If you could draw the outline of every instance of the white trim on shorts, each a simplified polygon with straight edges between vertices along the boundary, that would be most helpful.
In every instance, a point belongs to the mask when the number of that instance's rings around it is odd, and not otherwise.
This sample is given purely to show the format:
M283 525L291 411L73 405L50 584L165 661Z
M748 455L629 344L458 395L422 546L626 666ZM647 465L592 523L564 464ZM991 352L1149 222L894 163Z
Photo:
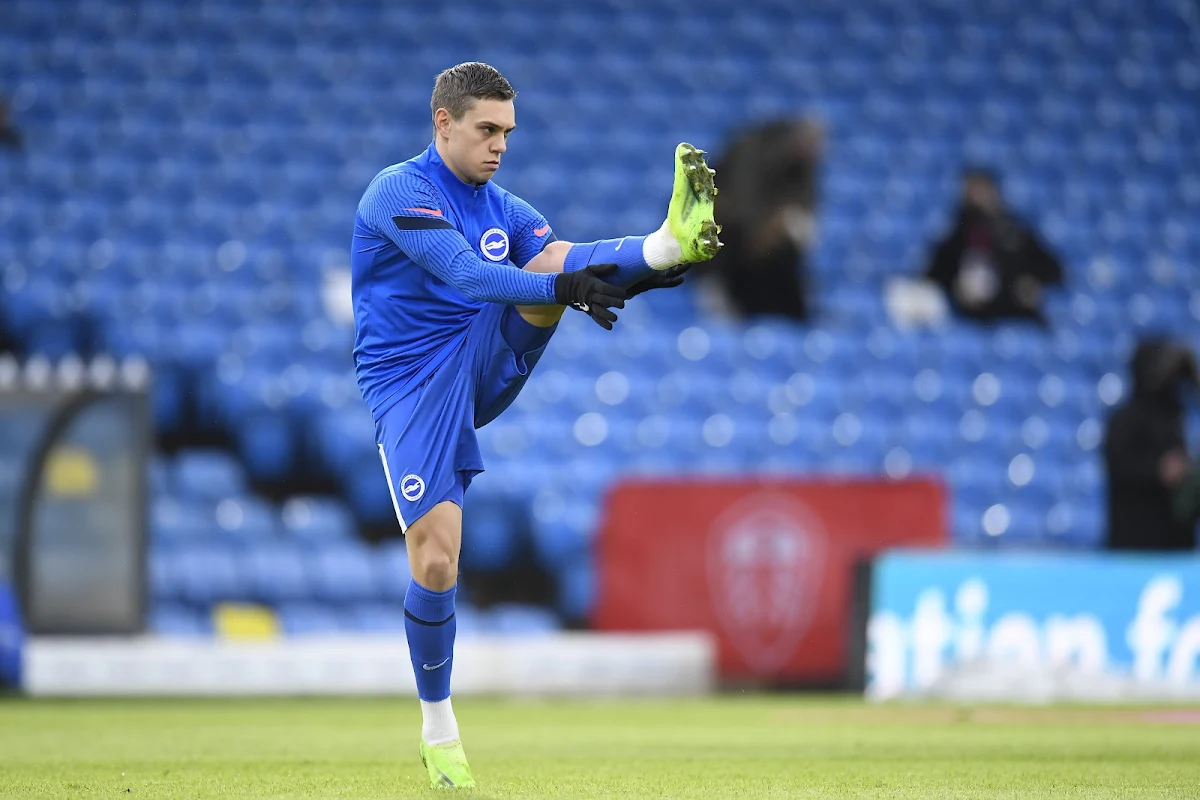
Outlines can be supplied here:
M406 532L408 527L401 514L396 494L393 485L388 464L386 460L384 449L382 444L377 444L386 480L393 505L397 519L401 528L402 534Z

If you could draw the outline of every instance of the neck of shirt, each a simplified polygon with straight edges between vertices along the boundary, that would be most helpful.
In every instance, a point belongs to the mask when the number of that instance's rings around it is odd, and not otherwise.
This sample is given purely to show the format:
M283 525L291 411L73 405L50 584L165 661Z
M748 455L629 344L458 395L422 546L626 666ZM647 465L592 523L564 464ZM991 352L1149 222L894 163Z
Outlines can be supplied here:
M429 146L427 153L428 161L432 170L437 176L439 183L448 191L465 199L470 199L476 197L486 184L477 185L463 180L448 166L438 150L436 141Z

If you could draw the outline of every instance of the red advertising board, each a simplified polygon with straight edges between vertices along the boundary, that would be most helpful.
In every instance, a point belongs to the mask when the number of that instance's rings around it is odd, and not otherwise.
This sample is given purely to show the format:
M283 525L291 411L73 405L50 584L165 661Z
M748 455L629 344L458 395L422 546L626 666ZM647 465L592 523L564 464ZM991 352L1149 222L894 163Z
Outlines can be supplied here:
M839 680L845 670L854 563L880 550L900 546L940 546L946 541L945 504L943 486L935 480L881 481L861 480L691 480L623 482L608 495L598 545L599 587L594 626L607 631L698 630L712 631L719 643L719 670L724 679L823 684Z

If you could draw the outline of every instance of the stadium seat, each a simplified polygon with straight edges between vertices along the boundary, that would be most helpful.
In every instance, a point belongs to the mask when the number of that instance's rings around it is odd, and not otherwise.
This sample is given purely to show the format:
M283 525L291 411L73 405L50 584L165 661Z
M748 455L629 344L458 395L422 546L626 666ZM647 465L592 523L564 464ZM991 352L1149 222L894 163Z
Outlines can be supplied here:
M140 3L134 24L102 2L14 0L0 29L0 74L13 78L13 121L28 132L23 153L0 159L0 314L20 353L54 359L97 353L144 358L153 370L153 425L166 442L194 432L229 449L188 451L150 465L151 585L161 630L208 630L200 609L221 598L288 603L287 631L385 628L409 581L402 544L373 552L362 597L342 585L364 567L350 552L358 524L394 526L394 512L353 372L354 330L325 309L324 282L348 261L347 214L374 173L429 141L424 109L428 86L419 82L341 81L341 75L433 73L459 51L506 65L521 91L521 131L507 156L503 183L549 214L559 235L581 241L657 227L665 200L661 153L685 138L719 153L741 121L808 112L828 125L815 239L807 258L814 315L809 321L708 319L691 287L638 297L611 334L567 313L528 388L502 419L479 432L487 466L468 503L463 561L469 569L502 570L527 547L560 581L560 611L577 619L590 604L588 546L601 492L620 476L742 472L876 474L889 463L946 475L954 496L955 542L969 547L1097 546L1104 527L1098 430L1124 396L1126 360L1138 335L1167 329L1200 343L1200 241L1191 224L1200 203L1194 9L1172 0L1075 8L992 4L985 19L946 2L873 0L853 9L822 0L800 14L781 0L753 0L737 12L705 1L682 23L669 0L601 3L562 14L552 41L536 36L538 10L513 3L497 9L486 31L460 27L471 9L458 1L423 10L376 1L333 5L308 15L215 0ZM882 300L888 280L921 271L934 239L950 225L960 165L981 160L1003 169L1008 202L1061 253L1069 280L1044 298L1048 326L951 324L939 332L894 330ZM287 501L279 514L249 493L249 483L287 490L325 481L336 498ZM719 58L647 50L682 24L690 40L719 42ZM1028 486L1011 486L1007 469L1022 454L1035 464ZM597 128L587 109L617 104L630 112ZM352 32L385 31L395 47L363 47ZM607 163L580 167L578 153L603 141ZM988 533L983 515L1000 504L1007 515L1003 533ZM561 176L578 175L590 194L575 194ZM304 43L304 56L293 70L277 68Z
M490 631L500 635L528 635L549 633L555 631L560 627L555 613L549 609L535 606L507 604L500 604L489 609L490 623Z
M279 482L291 476L297 460L296 436L291 419L279 415L259 414L245 419L237 428L237 450L251 479L258 482Z
M151 502L149 526L151 539L153 543L164 548L170 548L181 545L207 543L211 542L217 531L217 526L214 507L211 503L193 500L183 501L174 496L166 495L155 498Z
M411 571L406 548L402 540L382 544L377 549L371 563L375 570L376 576L373 582L378 589L381 599L402 604L411 579Z
M215 501L244 494L246 487L245 475L240 464L226 453L214 450L183 451L175 460L174 486L181 496L188 499Z
M268 542L277 537L279 531L277 514L272 505L261 499L248 495L237 497L228 497L218 502L215 511L217 526L221 536L232 547L240 549L261 542Z
M595 565L589 553L582 553L577 555L557 572L557 603L558 609L565 619L575 623L588 621L595 601L596 587Z
M304 602L293 602L279 605L276 610L281 627L287 636L331 635L344 631L349 626L341 614L325 604Z
M372 566L372 554L362 542L351 540L321 546L312 553L309 562L313 597L321 601L334 604L374 600L379 593L375 581L377 573Z
M354 520L346 507L339 501L326 498L298 496L288 499L281 508L282 533L295 540L314 545L351 539L355 534Z
M213 632L211 617L205 613L184 605L166 604L155 604L151 609L149 615L149 631L157 636L170 637L196 637L211 636Z
M466 569L486 571L502 569L511 565L521 544L525 526L525 519L521 506L508 497L484 494L473 490L471 502L463 509L463 542L460 559Z
M402 604L396 603L390 604L369 603L352 605L345 614L345 630L356 632L378 634L403 635L405 630L405 618Z
M234 553L223 547L211 545L191 548L181 554L176 575L179 581L178 597L198 607L207 608L219 601L240 599L246 596L247 582L246 569Z
M313 597L311 570L297 550L283 544L263 543L251 546L240 559L246 575L246 590L240 597L270 604L309 600Z

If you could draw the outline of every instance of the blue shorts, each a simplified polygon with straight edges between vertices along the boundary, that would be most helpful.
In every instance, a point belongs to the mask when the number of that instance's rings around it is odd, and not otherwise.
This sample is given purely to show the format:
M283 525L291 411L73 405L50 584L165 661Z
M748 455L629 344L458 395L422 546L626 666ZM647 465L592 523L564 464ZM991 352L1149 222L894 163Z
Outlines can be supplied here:
M420 386L384 411L376 422L376 441L399 524L404 531L439 502L452 501L461 506L472 477L485 470L475 431L491 421L513 402L540 358L555 328L539 328L524 321L513 306L489 304L471 321L461 347Z

